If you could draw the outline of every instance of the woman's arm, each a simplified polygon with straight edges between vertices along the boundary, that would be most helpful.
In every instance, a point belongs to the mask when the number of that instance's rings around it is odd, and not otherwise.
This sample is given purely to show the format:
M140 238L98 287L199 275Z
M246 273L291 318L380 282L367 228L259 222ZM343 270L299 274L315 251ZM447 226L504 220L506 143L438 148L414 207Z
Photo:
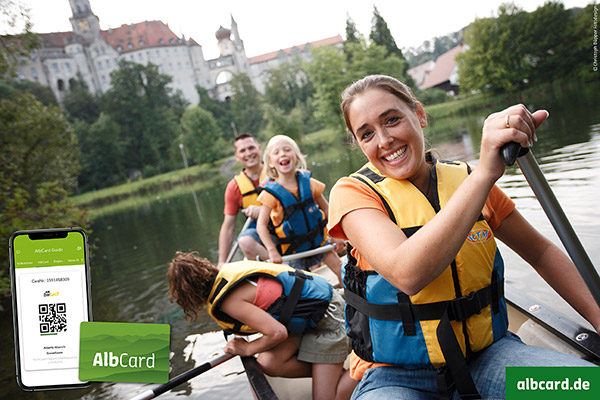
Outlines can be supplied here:
M221 306L221 310L225 313L262 334L260 338L250 342L236 338L226 344L225 348L225 352L236 355L245 356L249 356L269 350L285 340L288 336L287 329L279 322L265 311L253 304L256 293L256 288L248 283L246 283L237 288L225 298Z
M344 232L350 241L373 268L387 280L399 289L411 296L418 292L442 273L458 253L481 211L494 182L503 174L505 166L500 154L501 146L514 140L525 147L531 143L535 130L548 116L547 111L539 111L532 114L523 106L519 105L492 115L485 121L478 167L466 178L439 213L408 239L383 211L372 209L358 209L345 215L340 223ZM511 128L505 128L505 115L510 115Z
M268 225L270 217L271 208L265 205L263 205L260 210L257 222L257 231L262 242L268 252L270 261L274 263L281 263L282 259L281 255L278 251L271 237L270 233L268 229Z
M494 230L495 236L506 244L533 267L542 278L578 312L592 324L600 334L600 310L589 290L577 270L575 266L567 255L539 232L515 209L510 215L505 218L499 227Z

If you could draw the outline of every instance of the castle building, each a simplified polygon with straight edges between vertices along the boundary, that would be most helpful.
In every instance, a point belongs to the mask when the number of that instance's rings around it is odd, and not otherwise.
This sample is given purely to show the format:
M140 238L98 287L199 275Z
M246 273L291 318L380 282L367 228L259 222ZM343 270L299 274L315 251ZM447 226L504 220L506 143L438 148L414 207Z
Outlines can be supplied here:
M148 21L102 30L99 24L99 18L92 12L89 0L69 0L72 12L70 20L73 30L69 32L41 33L42 46L17 70L18 78L38 82L51 88L59 101L80 73L93 93L105 92L111 87L110 73L117 68L120 59L143 64L150 62L158 66L160 71L172 77L171 87L182 92L183 96L192 104L197 104L199 100L196 85L206 88L213 98L223 101L232 95L229 82L235 73L247 73L256 89L263 93L265 88L265 72L298 56L310 62L310 48L325 45L341 46L342 40L339 35L317 41L248 58L235 21L231 16L231 29L220 27L215 34L220 54L218 58L205 60L201 45L191 38L179 37L170 30L169 26L160 21Z

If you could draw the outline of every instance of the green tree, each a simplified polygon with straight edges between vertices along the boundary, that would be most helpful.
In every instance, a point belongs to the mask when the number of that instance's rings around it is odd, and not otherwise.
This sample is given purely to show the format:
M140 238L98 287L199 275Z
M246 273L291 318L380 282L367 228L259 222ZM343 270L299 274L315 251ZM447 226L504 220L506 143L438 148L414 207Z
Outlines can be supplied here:
M527 15L527 33L522 40L523 50L531 65L531 72L528 78L531 84L539 84L559 78L569 76L577 59L576 55L577 49L574 45L578 39L571 28L573 22L570 17L570 12L565 9L563 4L559 2L548 2Z
M396 77L407 84L406 61L393 54L389 54L385 47L372 42L369 46L363 41L356 44L352 44L347 47L352 56L352 61L348 70L351 81L359 79L367 75L378 74L382 74Z
M351 61L351 54L347 48L349 44L354 43L359 43L363 39L359 32L357 31L355 23L349 15L347 15L346 22L346 29L345 27L346 38L344 42L344 52L347 58L347 61Z
M152 173L169 170L169 149L178 134L178 116L179 108L173 106L179 101L168 86L172 79L169 75L160 73L157 66L150 63L143 65L122 60L119 64L119 68L111 73L112 88L103 96L102 111L109 115L121 128L121 141L125 148L127 155L125 162L125 167L130 170L143 170Z
M190 106L184 113L180 121L182 134L181 141L185 146L187 153L193 164L200 164L209 163L221 158L224 154L225 149L230 148L222 137L222 133L213 116L210 112L198 106Z
M21 229L46 228L61 226L79 226L86 228L89 222L85 213L74 206L67 197L76 187L79 168L77 139L66 118L56 106L45 106L29 93L15 90L9 98L0 99L0 151L2 162L0 170L0 241L6 244L11 233ZM6 252L0 252L0 293L8 293L8 260Z
M225 139L231 141L234 137L234 133L232 127L233 115L231 109L230 101L219 101L210 97L207 90L197 84L196 89L199 95L199 106L210 112L215 119Z
M244 73L234 74L230 83L233 94L231 98L231 107L235 123L239 133L246 132L256 133L263 127L264 123L262 104L263 100L260 94L252 84L250 78Z
M344 53L335 47L325 46L311 49L311 52L313 61L307 65L307 70L310 80L314 83L315 93L314 98L315 116L323 125L328 126L343 132L344 128L343 118L340 111L340 95L347 85L352 82L352 78L348 77L347 72L349 69Z
M33 82L25 80L14 80L9 78L4 80L0 80L0 98L9 98L15 90L20 91L25 91L30 93L44 105L50 105L59 106L51 89L47 86L45 86L37 82Z
M402 52L398 47L387 25L387 23L381 15L376 6L374 6L373 18L372 19L371 31L369 37L372 42L378 45L385 47L389 55L396 55L400 60L404 61L404 68L401 75L395 77L403 80L407 84L410 86L414 86L414 82L407 73L408 68L408 64Z
M297 58L282 64L277 68L268 71L266 80L265 95L264 97L266 102L287 112L290 111L300 104L305 104L308 98L312 96L314 92L312 82L310 82L299 58Z
M525 85L530 75L532 60L527 54L522 44L527 34L527 14L513 4L502 4L499 9L499 14L497 18L487 18L477 19L468 26L464 34L464 41L470 47L467 51L457 55L457 62L459 70L459 79L461 87L467 91L478 90L490 90L496 93L517 90Z
M107 114L102 113L94 123L88 126L80 120L76 121L75 128L80 136L80 159L82 170L79 181L80 189L84 191L111 186L123 180L125 176L124 161L126 157L124 152L125 148L124 143L120 140L121 132L119 125L115 122Z
M569 76L578 78L584 81L590 81L598 78L598 72L593 70L591 51L590 48L590 43L593 39L593 32L590 28L594 22L594 8L598 6L595 2L587 5L584 9L574 10L569 10L571 23L567 26L568 36L574 38L570 44L572 52L570 61L572 66Z
M0 78L14 77L19 67L41 43L39 36L31 31L33 25L30 20L30 10L18 1L10 0L0 0L0 26L6 27L4 32L0 32Z
M77 78L72 80L71 79L69 91L63 96L62 103L63 107L67 112L71 118L71 120L79 119L91 124L98 119L100 112L100 107L98 98L89 92L89 89L81 74L78 73Z

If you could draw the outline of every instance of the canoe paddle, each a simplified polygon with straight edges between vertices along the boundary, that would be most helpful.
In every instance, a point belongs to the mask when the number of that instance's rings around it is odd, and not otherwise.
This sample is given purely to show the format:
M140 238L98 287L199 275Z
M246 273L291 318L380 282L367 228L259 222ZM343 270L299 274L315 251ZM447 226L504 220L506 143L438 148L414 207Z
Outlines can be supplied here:
M130 399L131 400L145 400L154 398L174 388L180 384L189 380L234 357L232 354L225 353L203 364L177 376L166 383L160 385L155 388L142 393Z
M233 258L238 248L239 244L238 245L238 240L236 239L230 251L226 260L226 263L230 263ZM248 217L247 217L246 221L243 226L240 232L242 232L247 229L251 222L252 222L252 218Z
M523 149L518 143L512 142L502 146L501 153L507 166L512 166L516 160L522 172L529 184L576 267L589 289L596 302L600 307L600 278L597 272L560 205L532 153L529 149Z

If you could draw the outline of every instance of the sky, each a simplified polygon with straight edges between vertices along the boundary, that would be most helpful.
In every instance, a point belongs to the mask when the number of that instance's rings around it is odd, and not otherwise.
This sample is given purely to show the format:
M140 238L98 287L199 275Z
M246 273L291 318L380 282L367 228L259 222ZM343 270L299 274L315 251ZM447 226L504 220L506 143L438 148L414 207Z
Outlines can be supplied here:
M99 18L101 29L115 28L125 24L154 20L166 22L176 35L194 39L200 44L207 59L218 57L215 33L221 25L230 29L232 15L237 23L239 31L249 57L337 35L344 37L347 15L353 19L359 32L369 37L374 4L387 23L398 47L405 49L418 46L427 40L459 30L477 18L491 17L503 0L456 0L452 1L414 0L303 0L299 1L271 0L90 0L91 9ZM41 33L68 31L72 29L69 20L72 14L68 0L16 0L30 8L34 31ZM515 0L514 2L526 11L533 11L546 0ZM587 6L593 0L562 0L566 8ZM0 33L5 28L0 26Z

